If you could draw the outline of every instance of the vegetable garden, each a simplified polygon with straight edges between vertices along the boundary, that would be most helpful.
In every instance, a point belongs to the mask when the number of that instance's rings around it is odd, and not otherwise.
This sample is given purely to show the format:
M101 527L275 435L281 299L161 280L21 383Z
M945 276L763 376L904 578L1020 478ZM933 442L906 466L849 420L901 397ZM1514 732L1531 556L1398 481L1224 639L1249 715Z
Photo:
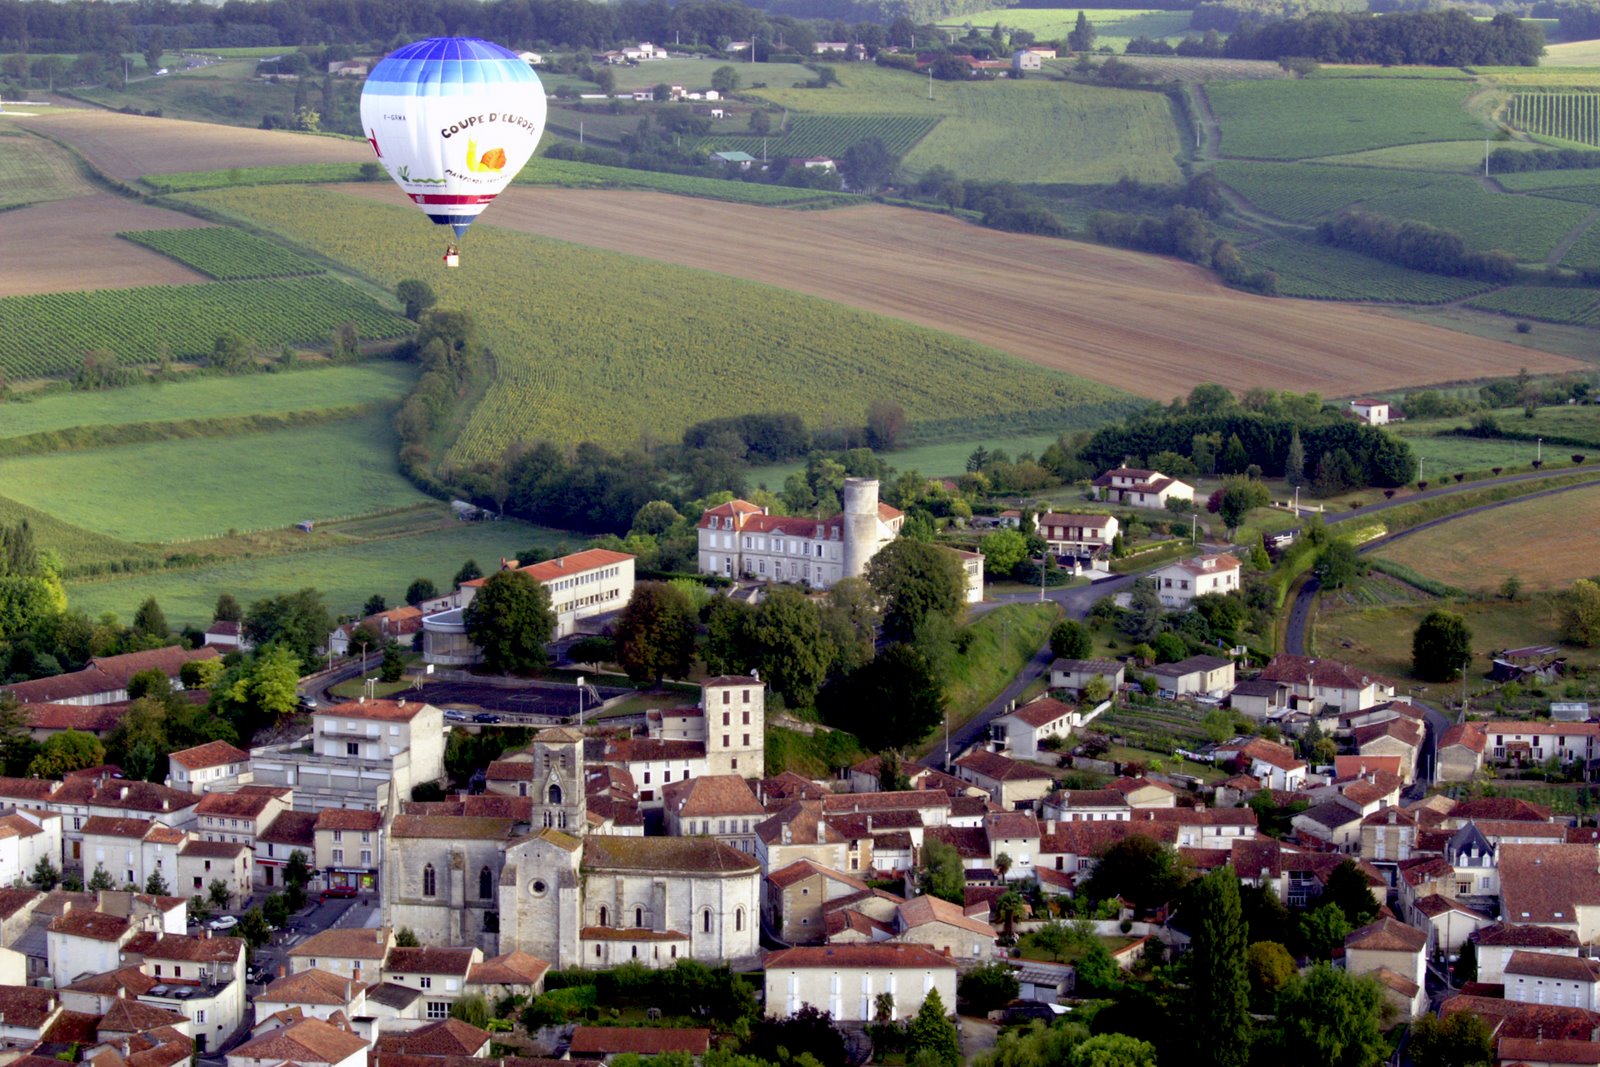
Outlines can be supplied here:
M351 320L363 339L389 339L409 333L410 324L350 285L324 278L229 282L46 294L0 298L0 318L8 327L0 336L0 372L14 380L66 375L78 369L85 351L109 349L124 366L155 362L163 346L175 360L202 357L211 351L218 334L232 330L263 346L324 342L338 324Z
M1527 132L1577 143L1600 146L1600 93L1589 91L1554 91L1543 92L1519 92L1512 97L1509 110L1509 120L1512 125Z
M155 250L217 280L234 281L314 275L325 273L322 267L273 243L230 227L196 228L120 232L120 237Z

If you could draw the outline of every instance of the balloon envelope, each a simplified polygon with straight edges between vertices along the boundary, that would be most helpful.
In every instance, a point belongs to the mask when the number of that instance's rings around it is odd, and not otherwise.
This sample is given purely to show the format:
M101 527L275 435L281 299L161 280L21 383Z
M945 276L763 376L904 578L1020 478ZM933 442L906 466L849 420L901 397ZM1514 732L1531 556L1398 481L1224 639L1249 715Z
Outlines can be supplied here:
M546 121L546 98L537 75L514 53L498 45L474 38L430 38L398 49L373 67L361 96L361 119L376 156L403 190L435 223L452 226L458 237L524 166L536 148Z

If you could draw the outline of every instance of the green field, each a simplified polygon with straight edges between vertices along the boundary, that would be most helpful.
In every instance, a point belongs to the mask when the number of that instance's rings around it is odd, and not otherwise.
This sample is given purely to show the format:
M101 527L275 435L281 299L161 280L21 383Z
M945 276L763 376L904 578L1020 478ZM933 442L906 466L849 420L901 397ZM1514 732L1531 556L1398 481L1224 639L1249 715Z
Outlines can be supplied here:
M65 199L92 193L95 189L82 175L72 157L51 141L0 124L0 209L23 204Z
M380 410L365 417L277 432L196 441L173 441L0 460L0 481L6 496L89 530L132 541L169 542L221 536L231 529L247 530L286 526L301 520L327 520L416 504L424 498L396 469L398 443L389 424L391 413Z
M54 553L63 565L63 575L69 577L84 572L85 568L100 570L109 568L136 569L158 565L162 554L151 548L71 525L47 513L4 497L0 497L0 524L11 525L26 520L34 532L38 544Z
M1589 448L1600 449L1600 405L1575 405L1537 406L1533 418L1526 418L1521 407L1498 409L1491 413L1504 431L1532 437L1560 438L1582 443ZM1453 428L1465 428L1473 424L1470 416L1455 416L1426 420L1409 420L1395 427L1395 431L1406 438L1440 433Z
M1600 169L1585 170L1560 170L1511 172L1494 175L1495 181L1508 190L1558 196L1576 191L1600 191Z
M1482 174L1484 167L1484 142L1480 140L1431 141L1315 158L1317 163L1475 174ZM1518 151L1533 150L1544 146L1529 142L1504 142L1493 146Z
M208 209L238 214L391 285L406 277L424 278L438 292L441 307L469 307L496 356L497 382L474 413L448 459L461 465L499 456L511 441L587 439L609 444L634 444L646 430L658 440L674 438L689 424L714 415L766 410L795 412L813 423L860 417L871 395L897 396L913 425L978 413L999 419L1028 412L1060 412L1064 423L1097 421L1123 409L1128 397L1103 386L1044 370L970 342L783 290L485 226L475 227L466 244L463 269L447 272L438 261L438 236L409 211L314 188L278 186L195 194Z
M1095 47L1108 46L1120 53L1130 39L1140 35L1178 40L1185 36L1191 21L1188 11L1081 8L1095 30ZM964 33L969 26L986 33L996 24L1033 33L1038 41L1063 41L1076 25L1079 8L1007 8L993 9L941 21L938 25L944 30Z
M361 163L307 163L147 175L141 179L143 184L160 193L185 192L227 187L272 184L299 184L319 182L351 182L361 180ZM378 180L389 181L385 174Z
M1600 67L1600 40L1585 40L1547 46L1546 53L1541 62L1544 67Z
M157 251L214 279L229 281L304 276L325 273L322 267L273 243L229 227L206 227L124 232L117 236Z
M1314 299L1391 301L1424 304L1449 302L1491 288L1491 283L1415 271L1311 240L1282 238L1263 241L1240 250L1249 267L1277 272L1279 294Z
M1517 128L1536 134L1585 145L1600 146L1600 94L1593 92L1551 92L1519 92L1512 97L1507 113L1509 122Z
M713 57L646 61L633 66L612 66L607 68L614 75L617 89L621 91L650 88L662 83L683 85L688 91L702 91L711 87L711 73L723 65L733 66L739 73L741 86L747 88L756 84L765 84L777 88L786 88L814 79L816 74L804 65L795 63L748 63L748 49L743 63L736 58ZM581 93L594 93L599 91L593 83L540 68L537 72L547 92L553 93L560 86L569 85Z
M1591 213L1588 206L1532 196L1514 196L1488 191L1471 178L1442 175L1426 186L1369 199L1362 204L1362 209L1399 218L1415 219L1458 232L1472 250L1503 249L1526 261L1542 262L1558 242Z
M449 528L421 536L383 539L331 549L233 561L197 569L144 574L110 580L68 583L70 607L95 615L108 610L128 619L146 597L155 595L171 625L208 622L218 594L231 591L242 603L310 586L317 588L335 614L354 613L369 595L382 593L391 604L401 602L406 588L415 577L427 577L444 589L465 559L473 558L489 569L500 559L536 544L552 547L564 537L560 533L510 520L489 523L451 523Z
M1332 166L1307 163L1267 163L1222 161L1213 169L1217 178L1234 189L1263 211L1296 222L1308 222L1358 201L1414 188L1420 179L1413 173L1367 167Z
M287 79L275 83L256 75L256 59L231 58L227 61L191 70L176 70L167 77L135 79L122 90L103 88L80 91L81 97L112 108L133 107L143 111L159 111L162 116L252 127L260 124L263 114L293 115L296 83ZM358 114L361 83L355 79L335 79L337 113L346 117ZM311 86L312 105L321 110L321 78ZM360 125L352 121L348 132L353 134ZM272 49L271 56L283 53L286 49ZM326 121L322 128L331 129Z
M1481 138L1488 128L1468 113L1463 105L1475 86L1469 81L1386 78L1311 79L1218 82L1207 86L1207 92L1221 128L1221 153L1230 157L1277 159L1306 159L1416 143Z
M55 393L27 402L6 403L0 423L0 439L79 427L211 418L336 407L396 400L408 389L415 375L411 367L400 363L378 362L273 374L193 378L173 382L143 384L110 391Z
M717 135L698 139L693 146L708 151L742 150L758 157L765 151L772 157L783 156L794 158L843 155L851 146L872 138L881 140L893 155L904 156L942 121L933 116L903 115L866 115L860 116L799 114L791 117L788 128L782 136L765 138L753 135Z
M1105 183L1126 176L1145 181L1170 182L1180 179L1176 160L1183 148L1166 96L1037 79L935 83L933 100L928 99L928 78L866 64L842 64L837 68L840 84L825 90L764 90L755 94L798 113L836 115L922 115L944 120L902 161L910 172L919 172L940 164L964 179L1005 180L1032 183Z
M1005 450L1014 460L1020 453L1031 453L1036 457L1058 438L1056 434L1034 434L1015 436L980 436L958 441L946 441L912 446L881 454L898 471L915 471L929 477L955 477L964 472L967 457L980 445L990 451ZM775 491L781 488L785 479L791 474L805 470L804 460L752 468L747 479L751 485L764 485Z
M1560 265L1571 268L1600 268L1600 225L1591 224L1588 230L1584 232L1572 246Z
M1535 320L1580 325L1600 325L1600 292L1594 289L1529 286L1513 286L1476 298L1468 303L1469 307Z
M125 366L156 362L163 347L175 359L204 358L222 332L231 330L270 350L284 344L327 343L335 326L352 320L362 340L401 337L412 328L400 315L389 312L356 287L326 278L306 278L58 293L0 298L0 372L15 380L70 374L79 366L86 350L107 349Z

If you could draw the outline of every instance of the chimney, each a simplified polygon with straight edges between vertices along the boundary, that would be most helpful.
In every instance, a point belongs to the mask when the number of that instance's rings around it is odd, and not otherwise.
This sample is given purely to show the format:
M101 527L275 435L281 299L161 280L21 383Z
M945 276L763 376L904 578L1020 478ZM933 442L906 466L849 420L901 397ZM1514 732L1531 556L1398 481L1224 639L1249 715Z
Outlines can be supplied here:
M782 826L782 843L786 845L792 843L792 835L790 826L787 823Z
M870 833L872 829L872 816L869 812L866 817L866 830Z
M118 985L117 994L118 999L125 999L127 991L125 986Z
M129 1039L125 1037L122 1041L121 1045L122 1055L125 1060L130 1054L130 1044Z
M119 799L126 800L129 793L129 786L124 785L119 788Z
M1054 835L1056 832L1057 821L1052 819L1046 821L1046 830L1049 835Z
M826 840L826 828L825 821L819 817L816 824L816 834L817 842L820 843Z

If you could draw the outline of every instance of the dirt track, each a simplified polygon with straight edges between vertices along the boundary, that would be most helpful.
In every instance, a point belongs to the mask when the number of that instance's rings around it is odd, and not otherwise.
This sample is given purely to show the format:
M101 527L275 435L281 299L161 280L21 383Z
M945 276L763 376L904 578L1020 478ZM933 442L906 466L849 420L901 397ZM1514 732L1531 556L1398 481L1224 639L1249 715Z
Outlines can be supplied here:
M118 179L133 181L145 175L244 167L322 162L370 162L372 149L362 142L330 137L251 129L172 119L144 117L87 109L61 112L30 120L36 129L56 137L74 147L98 168Z
M928 213L875 205L814 212L778 210L643 192L512 189L500 197L485 216L485 223L777 285L961 335L1041 364L1165 401L1207 380L1242 389L1257 386L1340 395L1509 374L1524 366L1533 372L1590 369L1576 360L1396 319L1352 306L1252 296L1227 289L1205 271L1172 260L1075 242L1003 233ZM343 186L349 193L404 204L399 190L387 184Z
M151 285L192 283L210 280L203 275L167 257L114 235L122 230L167 229L207 225L193 217L102 193L27 207L0 214L0 247L13 254L0 255L0 296ZM37 250L37 255L22 254L26 250Z

